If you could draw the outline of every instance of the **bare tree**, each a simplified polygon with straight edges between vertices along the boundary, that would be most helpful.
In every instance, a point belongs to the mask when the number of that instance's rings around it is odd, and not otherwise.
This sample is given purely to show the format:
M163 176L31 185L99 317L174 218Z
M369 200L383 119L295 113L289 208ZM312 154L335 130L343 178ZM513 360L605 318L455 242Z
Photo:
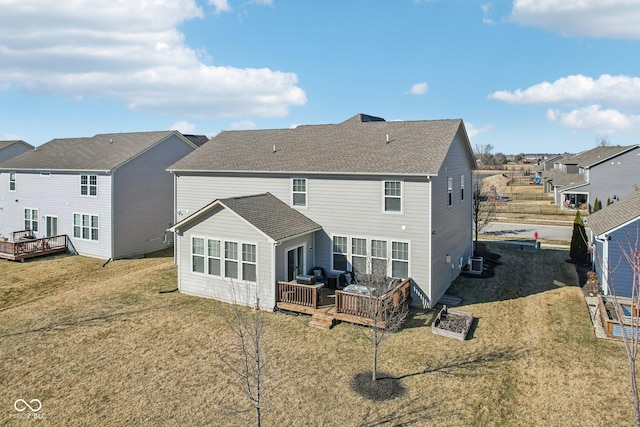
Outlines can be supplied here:
M617 264L612 267L607 266L607 284L608 292L614 303L614 309L617 317L621 323L623 319L627 319L625 323L626 327L620 327L621 335L627 359L630 393L625 393L633 408L636 427L640 427L640 400L636 367L638 352L640 345L640 309L637 304L640 293L640 225L636 230L635 237L628 235L618 243L620 258ZM622 268L629 268L631 280L631 297L632 307L630 316L621 309L618 292L616 292L613 273ZM595 256L602 267L604 265L601 255L596 252Z
M369 325L366 329L358 328L361 332L366 330L365 334L372 346L372 380L377 381L378 350L385 339L400 329L408 314L409 308L410 289L408 287L406 292L394 292L398 284L403 283L392 279L383 274L377 274L358 274L355 278L356 283L362 287L366 295L362 300L363 307L361 308L368 320Z
M474 185L473 200L472 208L474 232L475 236L474 243L474 252L476 252L479 233L491 223L496 218L497 212L497 201L495 188L493 189L488 189L482 185L481 180L477 179Z
M233 302L224 316L225 323L233 338L232 348L230 352L223 352L214 345L214 349L220 359L235 376L239 387L247 397L251 405L249 410L232 409L237 412L246 412L250 410L255 411L256 425L260 427L263 405L263 398L267 382L265 372L267 365L267 342L265 334L266 328L266 323L261 311L259 296L256 289L255 303L252 307L249 297L251 293L247 287L243 300L238 300L236 291L237 287L232 283L230 287Z
M595 139L596 145L596 147L607 147L611 145L611 143L607 135L597 135Z
M474 152L476 158L482 166L489 166L492 164L493 156L492 152L494 148L491 144L476 144Z

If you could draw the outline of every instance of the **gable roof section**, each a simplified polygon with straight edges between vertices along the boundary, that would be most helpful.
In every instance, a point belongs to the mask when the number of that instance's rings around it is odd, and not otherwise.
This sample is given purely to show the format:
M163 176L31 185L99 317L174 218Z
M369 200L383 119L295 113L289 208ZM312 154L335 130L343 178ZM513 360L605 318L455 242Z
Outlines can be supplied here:
M9 170L37 170L88 171L110 171L114 169L145 151L161 141L175 134L196 149L195 145L176 131L155 131L146 132L98 134L92 137L76 138L54 139L30 151L3 162L0 169Z
M580 167L588 168L622 154L635 148L640 147L640 145L633 145L629 146L610 146L598 147L578 154L570 158L571 162L569 163L577 163Z
M280 241L317 231L321 229L319 225L298 211L290 207L279 199L269 193L265 193L256 195L219 199L202 208L173 226L168 230L176 232L220 206L230 210L264 234L275 241Z
M376 117L359 114L339 124L313 125L302 125L292 129L224 131L200 148L169 167L170 171L214 172L226 173L241 172L266 173L327 173L381 175L437 175L452 144L458 134L467 146L470 162L474 161L468 138L461 119L418 121L396 121L388 122Z
M631 194L624 198L600 210L589 215L585 220L592 230L595 235L600 235L636 219L640 218L640 190L636 190Z
M34 149L34 146L22 140L3 140L5 141L0 141L0 150L1 150L14 144L21 144L28 148Z

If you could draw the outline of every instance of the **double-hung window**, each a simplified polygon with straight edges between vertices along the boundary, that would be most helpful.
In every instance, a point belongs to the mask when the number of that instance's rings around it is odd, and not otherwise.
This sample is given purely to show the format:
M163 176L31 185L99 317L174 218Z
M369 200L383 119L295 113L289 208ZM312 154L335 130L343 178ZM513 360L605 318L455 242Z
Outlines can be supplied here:
M205 244L204 246L205 239L197 237L192 237L192 272L204 273L205 269Z
M225 271L225 277L232 279L238 279L238 243L234 242L225 242L225 259L224 263Z
M451 206L452 204L452 199L453 185L453 181L452 177L448 177L448 206Z
M392 253L391 257L392 271L392 276L399 278L404 278L408 277L409 273L409 244L404 242L392 242Z
M342 271L346 271L347 269L348 240L348 238L344 236L333 236L333 270Z
M384 181L384 212L402 212L402 181Z
M354 272L363 274L367 272L367 240L360 238L352 238L352 253L351 260Z
M464 201L465 194L464 193L465 181L465 177L463 173L461 176L460 174L460 180L461 196L461 200Z
M97 196L97 175L80 175L80 194L84 196Z
M243 243L242 246L242 279L246 281L257 282L257 266L256 245Z
M24 230L30 230L34 232L38 232L38 217L39 213L38 209L24 208Z
M220 248L221 244L220 240L214 240L210 239L207 241L208 245L208 249L207 253L208 259L208 275L221 276L221 255Z
M388 254L387 249L387 241L383 240L371 240L371 261L372 273L376 275L385 276L387 275Z
M192 271L195 272L228 279L238 279L251 282L257 282L257 245L253 244L225 241L221 239L209 239L201 237L191 237L191 243Z
M12 192L16 191L16 172L10 172L9 175L9 191L13 191Z
M98 217L97 215L83 214L73 214L73 236L80 239L98 241L99 239L99 228Z
M307 182L306 178L292 178L292 202L293 206L307 207Z

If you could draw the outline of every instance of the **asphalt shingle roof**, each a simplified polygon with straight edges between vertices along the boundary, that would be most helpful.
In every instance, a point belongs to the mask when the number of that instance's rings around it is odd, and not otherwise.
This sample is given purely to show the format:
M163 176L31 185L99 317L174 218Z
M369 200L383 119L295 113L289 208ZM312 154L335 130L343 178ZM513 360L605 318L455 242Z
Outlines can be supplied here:
M0 164L0 169L21 170L89 170L104 171L111 170L135 156L176 131L156 131L148 132L98 134L92 137L76 138L54 139L34 149L6 161Z
M589 215L585 220L595 234L600 235L636 218L640 218L640 190L636 190L631 194L624 198L600 210Z
M264 233L276 241L318 230L322 227L298 211L290 207L270 193L265 193L257 195L220 199L219 202L236 213Z
M610 146L598 147L578 154L570 158L566 163L576 163L582 167L590 167L601 162L616 156L636 146L635 144L631 146Z
M173 171L254 172L329 173L362 174L393 174L437 175L458 130L464 125L461 119L418 121L394 121L388 122L376 117L359 114L340 124L304 125L290 129L229 131L222 132L204 145L169 167ZM463 138L467 138L463 130Z

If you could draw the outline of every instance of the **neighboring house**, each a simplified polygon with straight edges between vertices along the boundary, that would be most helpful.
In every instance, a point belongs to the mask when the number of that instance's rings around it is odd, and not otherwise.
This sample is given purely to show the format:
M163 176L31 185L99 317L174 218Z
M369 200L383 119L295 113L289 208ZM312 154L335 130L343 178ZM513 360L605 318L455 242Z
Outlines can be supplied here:
M462 120L406 121L387 122L380 118L360 114L340 124L298 126L293 129L238 131L222 132L205 145L168 168L175 175L177 223L170 229L176 233L175 244L179 288L182 292L229 301L238 290L231 282L258 288L262 307L276 308L276 282L294 280L298 274L308 273L319 266L331 276L347 271L362 273L381 272L391 277L412 279L413 304L432 307L440 298L472 255L472 172L476 165Z
M640 261L637 257L640 250L640 190L637 190L624 198L588 216L585 220L591 230L592 258L593 265L598 276L604 293L608 295L614 293L618 296L632 297L633 273L631 266L635 262L636 273ZM624 252L632 256L631 262L625 258ZM634 297L639 297L636 290Z
M555 203L565 209L592 208L596 198L604 205L608 199L612 201L626 196L634 191L636 185L640 185L640 144L630 146L612 146L598 147L563 159L555 163L553 171L541 172L547 190L553 191Z
M165 168L196 149L195 145L177 131L101 134L86 138L54 139L28 152L0 164L0 235L11 238L13 231L29 229L37 238L64 234L68 235L75 250L81 254L105 259L128 257L162 248L172 237L165 231L174 220L174 179Z
M25 141L19 140L9 140L5 141L0 141L0 163L10 159L30 150L34 148L31 144L26 143Z

